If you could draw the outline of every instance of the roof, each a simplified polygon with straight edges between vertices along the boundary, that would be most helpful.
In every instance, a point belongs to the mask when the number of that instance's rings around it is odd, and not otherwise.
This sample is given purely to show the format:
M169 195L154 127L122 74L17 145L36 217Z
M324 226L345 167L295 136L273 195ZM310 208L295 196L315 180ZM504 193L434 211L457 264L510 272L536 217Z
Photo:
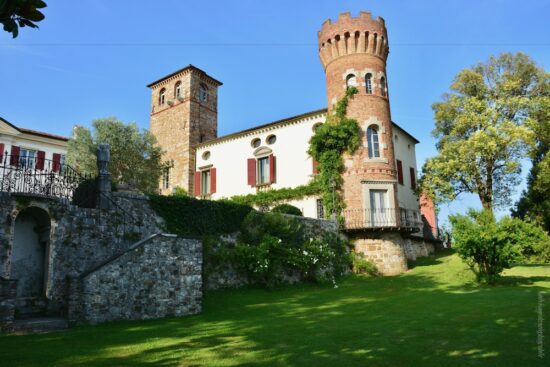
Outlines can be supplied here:
M191 64L189 64L189 65L159 79L155 81L148 84L147 87L151 87L156 84L180 73L187 70L194 70L206 76L216 83L217 83L220 87L223 83L217 80L209 75L204 71L202 69L198 68Z
M23 133L39 136L63 141L67 141L70 139L69 138L57 135L47 133L39 131L24 128L20 128L11 123L5 119L1 117L0 116L0 121L1 121L20 132Z
M305 118L314 116L320 114L327 114L327 108L319 109L276 121L260 125L247 129L232 133L213 139L204 142L197 145L198 148L211 145L217 143L239 137L258 130L275 127L279 127L278 125L284 126L284 125L292 123ZM392 125L396 127L415 142L416 145L420 142L416 138L409 133L394 122L392 120Z

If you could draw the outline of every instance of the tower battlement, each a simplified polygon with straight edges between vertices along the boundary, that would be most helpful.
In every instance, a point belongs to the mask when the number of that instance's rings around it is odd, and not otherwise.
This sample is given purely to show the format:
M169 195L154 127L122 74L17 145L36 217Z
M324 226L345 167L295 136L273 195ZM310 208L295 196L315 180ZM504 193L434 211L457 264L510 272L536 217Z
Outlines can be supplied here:
M371 13L362 11L358 17L353 17L349 12L341 13L335 23L328 19L323 23L321 29L318 33L318 41L320 57L325 69L331 61L341 56L357 53L368 53L386 59L389 52L387 32L384 19L380 17L373 19Z

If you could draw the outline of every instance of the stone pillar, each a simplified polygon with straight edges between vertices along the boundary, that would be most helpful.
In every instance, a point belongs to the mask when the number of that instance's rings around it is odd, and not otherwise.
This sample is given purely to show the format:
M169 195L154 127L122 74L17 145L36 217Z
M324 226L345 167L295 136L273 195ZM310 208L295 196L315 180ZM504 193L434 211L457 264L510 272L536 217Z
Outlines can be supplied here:
M15 315L15 302L17 287L17 280L8 279L0 278L0 331L5 332L9 332L13 331L13 327Z
M107 144L99 144L96 152L98 171L98 203L100 209L111 209L112 204L111 201L111 181L110 174L108 170L108 164L110 160L110 146Z

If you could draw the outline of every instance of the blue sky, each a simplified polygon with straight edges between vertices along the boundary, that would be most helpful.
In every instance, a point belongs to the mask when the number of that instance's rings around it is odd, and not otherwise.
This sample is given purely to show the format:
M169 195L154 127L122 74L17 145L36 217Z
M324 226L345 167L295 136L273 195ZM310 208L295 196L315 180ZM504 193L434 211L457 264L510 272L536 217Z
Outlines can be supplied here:
M497 53L523 51L547 69L550 59L550 28L548 24L550 0L418 0L414 1L398 0L340 1L328 0L234 0L230 1L144 0L45 0L50 6L44 10L46 18L40 25L40 30L23 29L15 41L5 32L0 33L1 82L0 115L19 126L68 136L74 124L89 125L94 118L114 116L145 128L149 126L150 96L146 84L190 63L196 65L224 83L219 92L219 131L221 135L323 107L326 103L325 79L317 53L316 36L322 22L346 10L356 16L361 9L385 18L389 33L390 51L387 69L393 119L422 142L416 147L419 168L426 158L435 154L434 141L430 134L433 127L433 114L430 106L446 91L457 72ZM462 211L469 206L478 206L477 198L467 197L441 208L442 219L450 212Z

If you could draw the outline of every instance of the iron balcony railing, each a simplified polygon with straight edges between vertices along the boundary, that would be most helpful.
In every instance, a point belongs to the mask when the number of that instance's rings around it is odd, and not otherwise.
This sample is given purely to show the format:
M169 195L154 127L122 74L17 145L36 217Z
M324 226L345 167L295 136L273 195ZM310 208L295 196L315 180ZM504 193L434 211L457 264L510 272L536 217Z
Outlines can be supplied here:
M405 228L413 230L422 230L422 221L420 213L418 210L413 210L397 208L378 208L374 209L357 209L343 210L344 226L345 229L360 229Z
M74 191L82 181L91 177L81 174L71 167L59 161L55 161L39 157L34 157L15 155L11 155L6 153L1 157L0 164L0 192L32 194L53 197L71 199Z

